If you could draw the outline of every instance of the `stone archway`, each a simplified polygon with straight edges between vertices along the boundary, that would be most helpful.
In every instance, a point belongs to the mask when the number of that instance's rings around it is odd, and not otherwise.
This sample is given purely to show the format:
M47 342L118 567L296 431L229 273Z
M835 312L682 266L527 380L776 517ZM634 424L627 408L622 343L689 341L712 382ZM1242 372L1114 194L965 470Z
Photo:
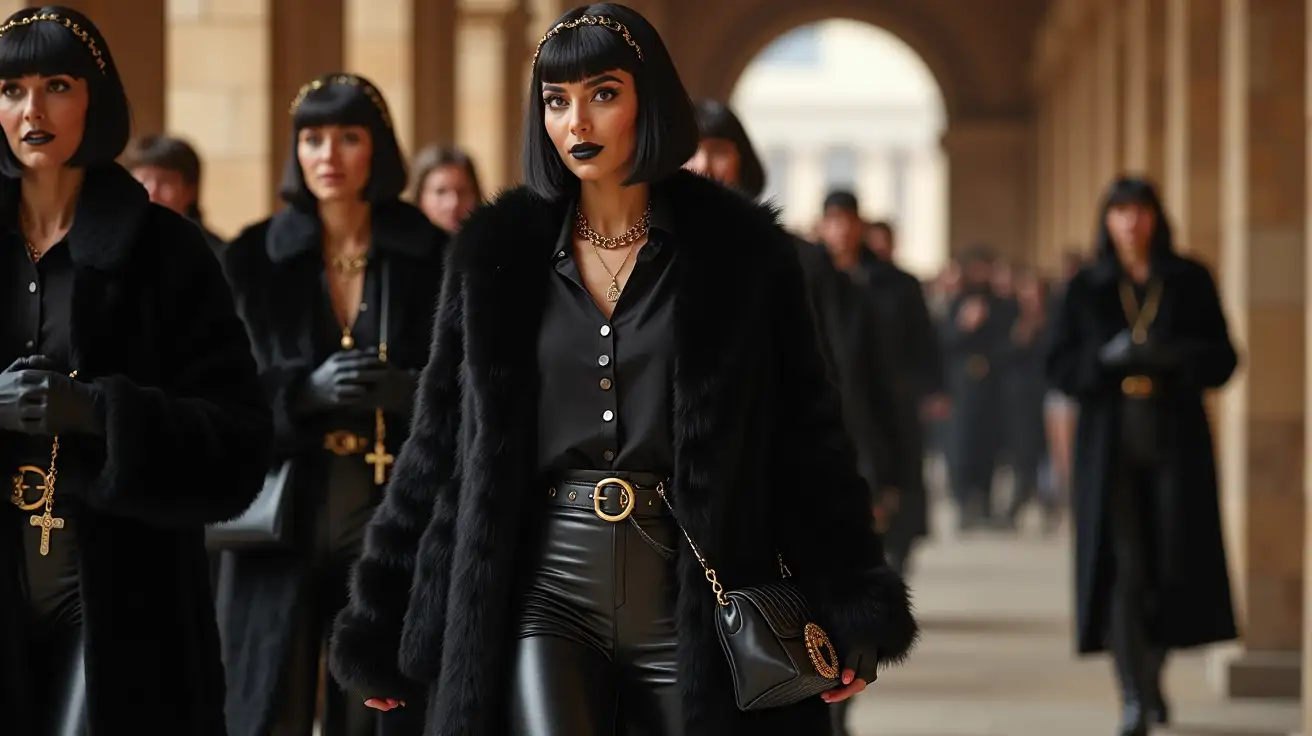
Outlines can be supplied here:
M793 29L816 22L833 19L849 19L887 30L907 44L928 66L943 96L949 122L963 106L962 91L978 87L977 81L971 79L971 67L960 56L950 39L931 40L936 32L932 19L919 14L914 7L891 8L886 5L855 0L831 0L827 2L806 2L767 0L750 8L734 7L736 17L725 18L726 25L734 30L719 46L712 44L701 47L714 58L692 63L692 68L705 69L696 86L704 95L719 99L729 99L737 82L754 59L775 40Z
M897 36L921 57L937 81L944 101L948 127L942 141L948 161L948 249L953 252L976 241L991 244L1001 253L1030 261L1036 251L1032 206L1036 176L1032 122L1033 92L1030 76L1033 37L1046 5L1046 0L979 0L974 12L963 12L957 0L919 0L909 3L874 0L759 0L751 4L666 1L664 21L679 32L669 34L670 46L692 95L727 100L744 70L769 43L795 27L838 17L878 26Z

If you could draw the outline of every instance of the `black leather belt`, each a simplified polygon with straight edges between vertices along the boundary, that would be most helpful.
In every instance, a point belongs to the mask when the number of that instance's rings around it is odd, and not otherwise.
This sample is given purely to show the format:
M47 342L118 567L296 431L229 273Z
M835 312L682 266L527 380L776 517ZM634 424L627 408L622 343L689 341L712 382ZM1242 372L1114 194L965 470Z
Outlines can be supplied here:
M608 471L566 471L548 482L545 494L550 503L583 509L591 512L604 521L619 523L631 517L650 517L668 515L668 510L659 493L667 481L657 474Z

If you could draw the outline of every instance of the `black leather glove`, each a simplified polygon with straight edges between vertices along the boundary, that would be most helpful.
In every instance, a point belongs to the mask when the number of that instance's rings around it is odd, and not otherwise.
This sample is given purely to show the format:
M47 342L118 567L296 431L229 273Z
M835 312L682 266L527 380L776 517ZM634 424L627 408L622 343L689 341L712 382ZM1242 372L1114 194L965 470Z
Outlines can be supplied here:
M1138 351L1129 329L1125 329L1118 333L1101 347L1098 352L1098 358L1103 365L1108 367L1119 368L1127 367L1136 360Z
M849 651L843 659L842 670L852 669L855 673L855 678L863 680L868 684L876 681L878 674L878 654L873 648L858 648Z
M92 388L56 370L54 362L43 356L31 356L18 359L0 374L0 428L32 435L52 436L65 433L104 434L104 423L95 406L95 394Z
M406 412L413 403L417 384L417 375L409 370L399 368L387 363L381 363L382 370L377 381L367 388L363 403L373 406L380 407L386 411L399 413Z
M313 411L361 405L372 387L382 379L388 368L377 356L359 351L342 351L333 354L315 369L304 384L299 403L300 408L305 411Z

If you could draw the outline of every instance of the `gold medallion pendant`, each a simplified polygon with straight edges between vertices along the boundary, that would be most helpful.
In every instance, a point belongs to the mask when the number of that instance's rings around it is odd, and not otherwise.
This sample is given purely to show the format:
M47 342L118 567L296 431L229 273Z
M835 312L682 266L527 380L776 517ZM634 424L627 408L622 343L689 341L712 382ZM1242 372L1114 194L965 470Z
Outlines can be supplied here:
M812 663L819 675L827 679L837 679L840 673L837 653L832 643L824 630L818 625L814 623L807 623L804 628L803 634L808 653Z

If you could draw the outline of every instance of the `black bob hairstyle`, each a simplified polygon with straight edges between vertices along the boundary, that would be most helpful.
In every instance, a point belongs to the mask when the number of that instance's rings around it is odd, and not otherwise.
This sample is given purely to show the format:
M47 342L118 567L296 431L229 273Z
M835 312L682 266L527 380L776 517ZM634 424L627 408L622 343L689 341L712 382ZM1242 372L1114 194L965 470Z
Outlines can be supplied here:
M373 83L358 75L337 73L318 77L302 87L291 106L292 140L279 187L279 195L287 203L301 210L312 211L317 208L317 199L308 189L297 153L299 133L305 128L330 125L361 126L369 130L372 142L371 170L361 198L373 204L397 200L405 189L407 182L406 164L393 129L390 114L381 93Z
M621 70L633 75L638 101L635 150L625 186L661 181L678 172L697 150L700 136L694 107L660 36L647 20L632 9L616 3L599 3L567 11L550 28L587 16L608 18L626 28L637 49L615 27L585 23L556 33L541 44L530 80L523 135L522 163L526 185L538 195L554 201L577 192L578 180L565 165L546 131L541 85L577 83L609 71Z
M11 15L0 29L0 79L16 79L30 75L49 76L66 75L87 82L88 104L82 142L66 164L71 167L91 167L111 164L123 152L130 136L131 114L124 86L105 40L93 23L79 12L65 7L52 5L21 10ZM0 157L0 174L13 178L21 177L23 167L6 141L4 155Z
M1150 181L1141 177L1121 176L1113 180L1105 191L1097 225L1097 253L1100 258L1109 259L1115 264L1119 264L1110 232L1106 224L1107 213L1113 208L1128 205L1139 205L1153 212L1155 221L1149 248L1149 259L1155 260L1170 256L1174 252L1173 233L1156 186Z
M717 101L711 100L703 100L697 104L696 109L701 140L713 139L729 141L737 150L739 158L738 188L753 200L759 198L765 186L765 173L760 159L741 121L729 107Z

